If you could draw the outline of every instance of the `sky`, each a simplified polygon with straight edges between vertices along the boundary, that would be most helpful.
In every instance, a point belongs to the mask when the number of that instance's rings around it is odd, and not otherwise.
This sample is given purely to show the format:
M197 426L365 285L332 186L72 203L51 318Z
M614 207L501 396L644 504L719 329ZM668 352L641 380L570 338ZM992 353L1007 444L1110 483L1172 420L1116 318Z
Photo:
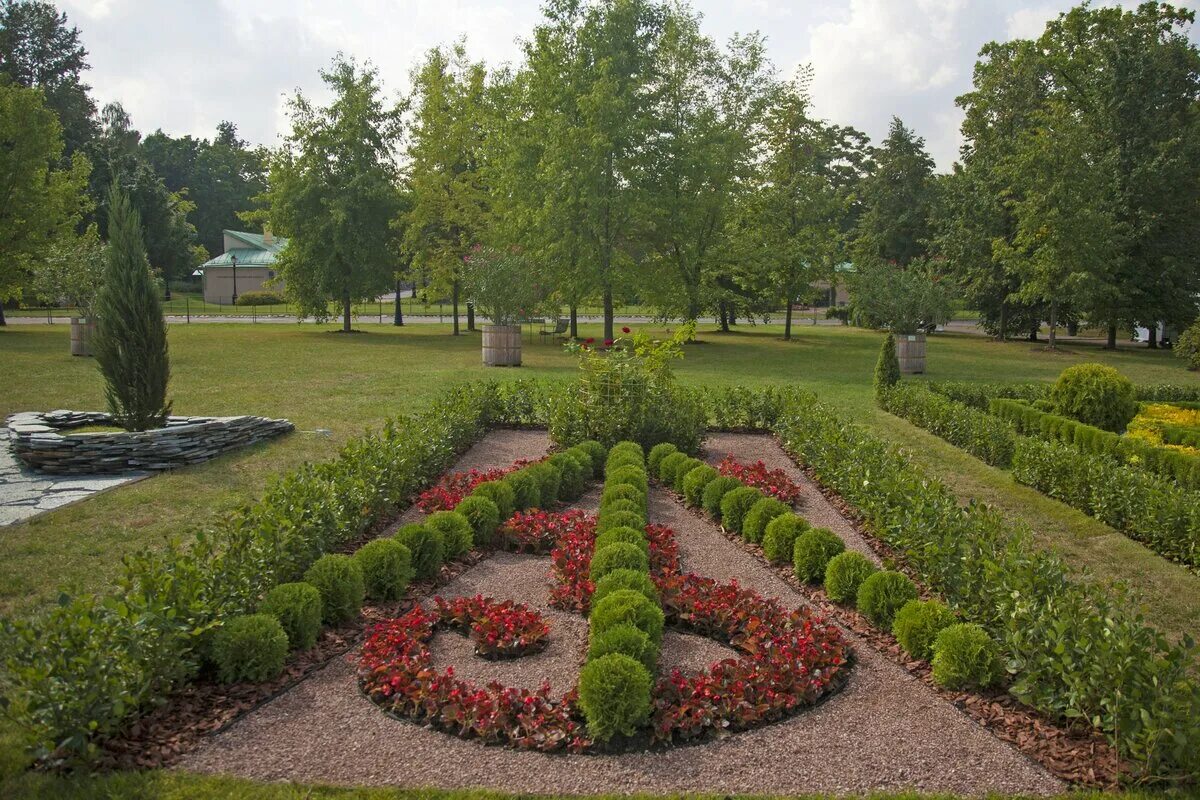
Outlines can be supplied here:
M410 68L427 49L465 37L470 55L494 65L519 61L519 42L539 21L541 0L58 0L57 4L80 30L92 68L86 77L99 104L120 100L140 130L210 138L220 120L231 120L250 143L274 146L289 129L285 101L298 90L317 100L326 99L319 73L339 51L377 66L386 89L396 97L408 90ZM692 7L703 15L702 30L721 43L736 33L759 31L767 36L768 53L782 75L790 75L803 63L814 67L812 95L815 113L831 121L860 128L876 142L885 137L891 117L898 116L923 137L940 170L948 170L958 155L961 115L953 100L969 88L978 49L988 41L1038 36L1046 22L1074 4L1065 0L692 0ZM1136 6L1136 0L1120 0L1120 5Z

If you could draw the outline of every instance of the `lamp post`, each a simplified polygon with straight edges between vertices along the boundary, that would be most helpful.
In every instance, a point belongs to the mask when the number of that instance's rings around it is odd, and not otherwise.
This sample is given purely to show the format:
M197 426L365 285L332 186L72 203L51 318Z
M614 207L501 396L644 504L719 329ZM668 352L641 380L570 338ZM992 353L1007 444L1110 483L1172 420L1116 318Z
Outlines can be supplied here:
M233 282L232 305L236 306L237 300L237 284L236 280L237 258L235 254L231 254L231 262L232 266Z

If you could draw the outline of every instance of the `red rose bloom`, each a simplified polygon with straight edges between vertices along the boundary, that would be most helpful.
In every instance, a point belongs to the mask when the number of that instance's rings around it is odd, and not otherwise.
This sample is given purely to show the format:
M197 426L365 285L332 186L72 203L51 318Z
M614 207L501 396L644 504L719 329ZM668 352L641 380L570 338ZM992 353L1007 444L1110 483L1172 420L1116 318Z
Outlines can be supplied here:
M612 339L605 339L604 341L604 345L607 346L612 346L614 340Z
M622 333L627 334L631 333L631 329L628 327L622 327Z
M585 344L591 344L595 341L594 337L590 337L585 340Z

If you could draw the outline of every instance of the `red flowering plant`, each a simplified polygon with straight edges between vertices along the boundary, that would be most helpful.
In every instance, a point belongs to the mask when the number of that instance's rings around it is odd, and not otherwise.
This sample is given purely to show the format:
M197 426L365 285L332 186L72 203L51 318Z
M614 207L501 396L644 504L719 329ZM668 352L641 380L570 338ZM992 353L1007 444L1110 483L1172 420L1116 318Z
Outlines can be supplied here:
M474 468L465 472L450 473L442 477L437 484L427 489L419 495L416 504L423 513L429 514L437 511L452 510L481 483L500 479L510 473L541 460L518 459L508 466L482 471Z
M728 455L719 463L718 470L721 475L735 478L748 486L759 489L765 494L793 506L801 498L802 488L790 479L782 469L768 469L762 460L749 465L739 462L732 455Z
M486 658L512 658L539 652L546 646L550 628L541 615L524 605L510 601L496 602L492 598L478 595L470 598L460 597L450 601L435 597L439 623L467 632L475 644L476 654Z
M551 552L553 586L550 593L549 605L559 609L586 613L594 587L589 577L590 568L595 539L595 518L588 516L577 525L569 528L560 536Z
M500 527L500 539L503 548L517 552L544 553L552 549L561 538L567 535L574 529L581 526L590 526L594 529L595 521L580 509L573 509L562 512L549 512L536 509L527 512L519 511L515 513Z

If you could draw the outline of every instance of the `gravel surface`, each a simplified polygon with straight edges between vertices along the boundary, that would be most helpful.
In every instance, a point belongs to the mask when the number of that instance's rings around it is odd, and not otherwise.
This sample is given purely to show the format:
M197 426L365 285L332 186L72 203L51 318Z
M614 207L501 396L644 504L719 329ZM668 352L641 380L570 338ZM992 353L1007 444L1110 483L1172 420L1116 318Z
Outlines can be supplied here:
M209 739L182 760L181 769L232 774L265 780L451 788L479 787L509 792L577 794L655 792L757 793L761 794L846 793L908 789L982 795L992 792L1032 795L1061 793L1066 787L1018 751L996 739L901 668L850 636L858 658L845 689L820 705L787 720L700 745L609 756L550 755L484 746L388 717L359 693L354 673L355 650ZM533 688L545 677L558 691L576 675L587 631L582 619L546 608L547 558L498 554L464 573L440 592L445 597L478 592L524 601L548 616L553 642L541 655L505 662L488 662L474 656L468 642L450 631L435 636L435 652L461 674L481 679L496 678ZM651 497L650 518L676 529L684 568L720 579L731 579L797 606L805 600L757 559L729 542L714 528L656 488ZM723 646L696 636L672 633L664 638L663 663L691 670L730 654ZM546 440L529 435L529 452L512 453L514 431L495 433L466 455L489 467L488 444L500 436L495 464L542 453ZM721 437L709 449L724 456L736 444L763 461L779 448L766 437ZM823 498L813 489L807 494L806 513L817 513ZM578 505L593 509L597 492L592 490ZM838 532L852 529L843 519Z

